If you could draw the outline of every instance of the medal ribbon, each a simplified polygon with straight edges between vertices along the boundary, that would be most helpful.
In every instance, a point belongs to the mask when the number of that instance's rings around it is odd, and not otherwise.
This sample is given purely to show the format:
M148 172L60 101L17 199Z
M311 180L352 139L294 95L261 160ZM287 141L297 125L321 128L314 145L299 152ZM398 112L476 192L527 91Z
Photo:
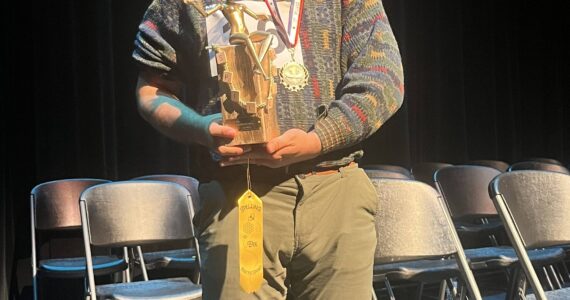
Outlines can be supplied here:
M289 13L289 18L288 29L286 29L279 11L276 0L264 0L272 16L273 20L278 32L282 39L287 45L288 48L294 48L298 41L300 31L304 1L305 0L291 0L291 5Z
M263 280L263 205L261 200L251 189L250 168L249 159L248 158L247 171L247 184L248 188L244 194L238 199L238 221L239 259L240 286L243 291L247 293L252 293L260 288Z

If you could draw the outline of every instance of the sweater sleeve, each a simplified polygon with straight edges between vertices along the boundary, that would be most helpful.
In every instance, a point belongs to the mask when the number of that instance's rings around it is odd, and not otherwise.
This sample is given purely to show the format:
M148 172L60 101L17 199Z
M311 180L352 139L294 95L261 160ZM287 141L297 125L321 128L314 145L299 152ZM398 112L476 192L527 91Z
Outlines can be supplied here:
M341 67L345 72L337 92L337 100L332 101L323 115L317 122L314 130L320 139L323 153L351 146L364 140L378 130L402 105L404 92L403 69L398 46L383 7L381 0L370 0L366 1L343 1L342 23L344 27L342 36Z
M186 75L184 69L180 66L185 65L191 69L197 60L201 46L199 35L201 30L200 21L195 10L181 0L153 0L147 9L138 29L139 29L134 42L135 47L132 56L142 70L151 72L162 77L178 81L183 81Z

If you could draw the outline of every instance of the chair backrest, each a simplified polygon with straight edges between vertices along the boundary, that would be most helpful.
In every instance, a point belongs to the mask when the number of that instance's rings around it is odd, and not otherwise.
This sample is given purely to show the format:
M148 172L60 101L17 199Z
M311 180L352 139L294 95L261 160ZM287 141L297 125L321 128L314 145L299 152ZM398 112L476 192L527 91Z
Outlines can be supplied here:
M149 180L160 181L173 182L181 185L185 187L191 194L194 211L196 211L199 209L200 201L198 187L199 189L199 181L195 178L188 176L183 175L167 174L152 174L154 175L149 175L132 178L132 180Z
M522 161L533 161L547 163L552 164L563 165L560 161L552 158L540 157L531 157L521 160Z
M496 169L502 172L506 172L509 168L509 164L506 162L498 160L471 160L473 161L466 162L465 165L474 165L491 167Z
M193 211L190 194L187 189L178 184L160 181L125 181L99 185L90 188L82 193L80 203L82 221L86 226L84 230L91 245L100 246L130 246L174 240L189 240L195 236L192 224Z
M364 169L365 173L371 178L383 178L404 179L412 179L402 173L393 171L384 170L368 169Z
M470 296L474 299L482 299L458 236L454 229L451 218L438 192L427 184L413 180L375 178L371 180L375 187L378 195L378 207L375 219L377 238L377 245L375 255L375 263L388 263L427 258L439 258L454 255L463 276L469 288Z
M110 180L82 178L75 178L71 179L65 179L47 182L36 185L31 191L31 205L33 219L35 229L45 230L81 229L81 219L79 209L79 197L84 190L92 186L104 183L109 183Z
M490 167L470 165L460 165L443 168L437 171L434 176L437 186L445 201L453 219L458 220L472 220L485 217L497 217L497 212L493 203L488 193L488 186L492 179L502 173L498 170Z
M502 197L514 221L526 248L530 249L565 244L570 244L570 176L560 173L536 170L527 170L525 171L516 171L505 173L497 177L490 185L489 191L496 203L498 194Z
M434 162L425 162L414 165L411 171L414 179L425 183L435 188L434 175L436 171L442 168L451 166L453 165L448 163Z
M403 174L410 179L413 179L411 172L408 169L401 166L396 165L380 164L367 164L369 165L364 165L361 167L365 170L380 170L396 172Z
M523 170L504 173L493 180L489 187L489 193L493 198L510 239L514 247L523 269L534 291L535 298L541 300L547 300L546 296L526 250L545 247L570 244L570 230L568 230L570 223L568 216L570 212L570 175L555 172L536 170Z
M568 169L562 165L535 161L521 161L523 162L518 162L514 164L509 167L508 171L529 170L539 170L555 172L566 174L570 174Z
M378 243L376 249L375 262L382 263L411 260L424 258L448 256L456 252L446 215L437 191L425 184L417 181L396 179L378 178L372 178L371 180L377 190L378 200L378 208L375 220L377 232Z

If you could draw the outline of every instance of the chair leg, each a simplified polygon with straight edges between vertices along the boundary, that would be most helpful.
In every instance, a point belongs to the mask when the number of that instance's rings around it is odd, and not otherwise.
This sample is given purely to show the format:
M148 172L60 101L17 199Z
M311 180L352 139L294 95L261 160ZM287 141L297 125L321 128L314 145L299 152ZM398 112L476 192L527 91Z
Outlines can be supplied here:
M439 295L438 299L441 300L445 300L446 293L447 287L446 281L444 280L443 279L440 283L439 291Z
M515 300L524 299L524 295L526 294L526 285L527 281L526 276L522 269L520 267L516 267L511 273L512 275L510 279L510 285L507 293L506 300Z
M562 288L562 286L559 280L559 278L557 272L555 270L553 265L549 265L548 270L549 270L551 275L552 275L553 280L556 287L556 289L558 289Z
M85 276L83 281L84 283L84 299L89 300L91 298L90 295L89 284L87 276Z
M457 296L457 291L456 287L453 283L450 277L446 280L448 287L449 287L452 298L455 299Z
M561 284L563 287L566 283L566 274L563 274L563 264L562 264L559 263L555 268L555 269L557 272L558 277ZM562 265L562 267L560 266Z
M123 271L124 275L124 279L125 279L127 283L130 282L131 282L131 272L129 254L128 249L127 247L123 247L123 257L127 266L127 268Z
M395 300L395 296L394 295L393 290L389 281L387 277L384 280L385 285L390 298L390 300Z
M373 284L372 283L372 288L371 286L372 292L372 300L378 300L378 298L377 298Z
M37 284L38 286L37 279L37 274L34 274L32 279L33 295L33 300L38 300L38 289Z
M34 197L32 194L30 198L31 226L31 246L32 250L31 254L32 272L33 299L38 300L37 273L37 258L36 254L35 221L35 208Z
M527 298L525 297L528 285L528 281L525 274L525 276L524 277L523 275L520 283L519 292L519 299L523 299Z
M424 287L424 283L422 282L421 281L418 285L416 292L416 298L417 300L421 300L422 298L423 291Z
M457 280L457 282L458 296L457 296L459 300L464 300L466 296L466 285L461 280Z
M149 280L148 276L144 259L141 246L137 246L138 257L143 275L144 280L147 281Z
M466 287L464 286L461 287L460 300L464 300L467 299L466 296L467 298Z
M542 270L543 272L548 285L550 289L550 290L554 290L554 287L551 280L545 267L543 265Z
M570 281L570 271L568 269L565 261L564 261L560 264L562 264L565 274L566 279Z

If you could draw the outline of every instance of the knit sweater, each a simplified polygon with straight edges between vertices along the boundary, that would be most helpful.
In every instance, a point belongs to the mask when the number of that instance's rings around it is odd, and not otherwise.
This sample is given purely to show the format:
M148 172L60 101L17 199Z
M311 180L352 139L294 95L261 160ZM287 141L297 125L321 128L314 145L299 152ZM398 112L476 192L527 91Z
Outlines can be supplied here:
M279 125L282 132L292 128L298 128L308 131L313 129L320 139L323 154L357 144L371 135L395 113L402 104L404 91L403 70L398 47L383 7L381 0L305 0L299 39L301 43L304 63L310 74L309 85L299 92L291 92L279 84L276 104ZM207 51L206 20L193 6L186 4L181 0L154 0L143 17L135 42L133 57L141 68L172 80L180 81L187 86L184 103L203 114L212 114L220 111L216 79L210 76ZM207 6L217 2L213 0L205 0L203 4Z

